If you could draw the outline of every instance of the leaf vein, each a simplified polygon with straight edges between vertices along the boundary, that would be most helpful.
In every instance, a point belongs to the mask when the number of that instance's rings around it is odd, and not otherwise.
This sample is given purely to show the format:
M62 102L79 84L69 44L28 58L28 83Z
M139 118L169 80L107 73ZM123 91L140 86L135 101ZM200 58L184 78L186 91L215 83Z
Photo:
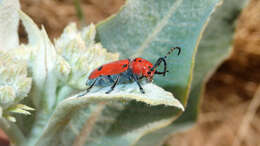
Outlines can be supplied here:
M135 54L132 57L140 56L142 53L148 46L151 41L154 40L154 39L161 30L167 25L168 21L171 16L177 9L179 7L183 0L177 0L171 7L167 13L167 15L165 15L154 29L152 33L149 34L147 38L141 45L137 50Z

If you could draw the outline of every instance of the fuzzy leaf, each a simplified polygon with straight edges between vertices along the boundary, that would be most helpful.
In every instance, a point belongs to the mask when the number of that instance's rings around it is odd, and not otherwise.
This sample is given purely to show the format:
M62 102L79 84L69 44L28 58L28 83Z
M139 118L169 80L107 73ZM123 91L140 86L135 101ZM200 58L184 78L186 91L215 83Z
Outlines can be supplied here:
M56 100L55 98L56 94L57 78L55 73L56 69L56 57L57 59L56 51L54 47L50 41L44 28L43 27L41 31L34 22L25 14L21 11L19 11L19 14L22 21L28 34L29 39L29 43L28 46L32 47L34 52L34 58L31 60L32 64L32 75L35 87L33 89L33 100L36 107L44 107L49 110L53 108L54 105Z
M90 26L86 27L81 31L78 30L75 23L72 23L67 26L59 39L55 40L55 46L59 55L61 55L70 67L71 70L70 75L62 79L67 81L68 85L69 85L73 88L80 89L84 89L86 88L85 84L87 80L87 78L91 71L102 64L117 60L119 55L116 53L110 53L98 43L96 44L94 39L96 32L95 26L92 23Z
M74 97L66 99L65 95L68 95L80 89L84 89L85 79L92 69L99 65L116 59L117 55L108 52L99 44L95 44L94 37L96 33L93 28L93 25L89 28L80 32L74 31L68 32L68 36L55 43L56 50L48 38L45 30L39 30L29 17L20 12L21 17L29 36L29 44L25 47L32 48L32 62L31 66L35 87L33 96L35 105L40 110L35 117L36 120L29 134L28 145L34 145L37 140L37 145L110 145L135 145L141 137L148 133L159 129L168 125L178 117L181 113L177 108L171 107L174 105L183 110L182 104L186 106L191 86L192 74L197 45L200 40L201 35L207 21L218 1L219 0L167 0L163 1L149 0L129 0L119 14L99 25L97 33L99 37L97 38L111 51L121 53L121 58L127 58L130 56L141 56L153 62L160 56L164 56L171 47L178 46L182 48L181 56L177 56L175 51L168 59L168 70L170 71L165 78L155 77L155 83L172 92L182 103L178 102L171 94L152 84L143 84L147 93L142 95L135 83L124 85L120 85L110 94L102 94L110 87L102 88L96 87L96 92L95 90L83 97L78 98ZM58 82L64 77L64 81L62 85ZM60 101L56 99L61 95L63 96ZM46 127L47 119L52 115L48 123ZM43 135L39 136L45 127ZM90 35L84 35L85 32ZM56 73L60 71L61 75Z
M6 119L12 122L16 122L16 118L12 116L8 115L7 117L6 115Z
M98 25L97 32L98 38L104 46L113 52L121 52L121 58L127 58L131 56L141 56L155 63L159 56L163 56L168 52L171 47L178 46L182 47L182 52L179 57L175 51L168 59L168 67L169 73L165 78L159 77L155 77L155 83L172 92L177 98L181 100L182 104L186 105L190 90L192 73L196 51L196 47L200 39L202 31L218 0L198 0L194 1L172 0L159 1L151 0L129 0L117 15L106 21ZM128 87L120 92L125 93L120 97L115 96L108 99L100 96L96 97L90 97L92 93L90 93L89 98L83 97L76 100L72 98L67 99L60 103L48 124L48 126L45 130L44 134L38 142L39 146L47 143L51 145L55 145L59 144L66 145L134 145L143 135L168 125L179 116L181 111L171 106L159 105L157 104L166 103L171 98L164 98L159 94L152 94L152 97L146 97L145 103L133 100L121 101L130 98L126 91L131 87ZM109 97L117 92L111 92L111 95L104 95ZM71 48L80 48L80 44L79 46ZM140 97L134 99L144 99ZM97 99L99 102L94 104ZM71 111L69 112L60 112L62 111ZM92 104L87 104L91 101ZM138 88L135 89L139 92Z
M33 111L35 109L22 104L17 104L16 107L21 109L29 111Z
M4 105L10 104L14 102L16 96L15 95L15 91L12 86L4 85L6 86L0 86L0 105L2 106L6 106Z
M13 106L9 108L8 107L8 112L18 113L21 114L29 115L32 114L28 111L33 111L34 109L28 106L22 104L18 104Z
M232 49L232 41L234 33L235 28L235 24L238 17L247 0L231 0L227 1L224 1L222 5L216 9L212 16L203 36L198 49L194 71L191 91L190 95L190 99L185 112L177 121L168 126L150 134L142 138L137 144L139 146L162 145L166 138L172 133L185 130L191 127L196 121L199 111L199 102L203 96L205 83L207 80L222 62L229 56Z
M15 108L15 109L10 110L10 112L15 113L17 113L27 115L31 115L31 113L25 110L19 108Z
M11 112L13 107L19 106L19 102L25 98L29 94L31 87L32 83L32 79L28 77L27 76L27 66L25 62L25 61L18 60L10 54L9 53L0 51L0 103L1 115L0 117L3 117L10 121L14 122L16 121L15 117L11 116L10 113ZM15 112L18 113L24 113L28 114L28 112L21 109L22 111ZM1 118L0 118L0 120L6 120ZM14 109L21 110L17 108L16 108Z
M139 56L154 62L161 56L163 56L167 53L169 49L175 46L180 46L182 49L182 53L178 57L176 52L169 56L168 61L168 68L169 72L166 77L155 77L155 83L170 91L186 106L188 99L191 85L192 75L197 46L199 42L204 28L212 12L219 1L217 0L200 0L196 1L192 0L182 1L183 0L155 1L151 1L145 0L141 1L133 0L128 1L119 14L104 22L98 25L97 34L99 39L103 45L112 51L121 52L121 58L126 58L130 56L134 57ZM174 109L165 107L157 106L148 107L138 103L132 102L126 106L123 112L119 115L106 136L117 135L118 140L125 141L126 145L135 144L143 135L169 124L181 114ZM153 125L149 130L145 129L141 132L132 137L135 142L127 142L124 137L120 135L128 132L134 129L143 127L149 123L153 123L157 121L161 121L165 118L164 124Z
M85 84L86 82L87 76L97 65L106 63L118 59L118 54L109 53L103 48L101 44L96 44L94 39L95 35L95 27L92 25L86 28L82 32L78 31L75 24L69 25L65 30L61 38L56 41L56 47L51 43L44 28L40 30L34 22L25 14L21 11L18 12L28 34L29 39L29 43L25 45L21 45L20 48L13 51L17 59L26 60L29 65L29 69L31 72L33 80L33 85L31 97L36 109L35 118L28 120L24 120L18 125L21 127L25 125L30 128L21 128L27 133L29 132L30 137L27 142L27 145L34 145L39 138L45 125L56 107L57 103L61 101L79 89L83 89L87 87ZM16 109L15 112L25 113L29 113L22 109ZM31 55L24 57L23 53L27 53ZM33 121L33 125L29 124Z
M25 62L16 59L10 54L6 52L1 52L0 50L0 106L1 106L5 109L9 107L11 105L13 105L19 102L25 97L27 96L31 88L31 82L32 82L31 78L27 77L27 66Z
M101 102L114 102L118 101L125 102L132 100L134 100L145 103L152 106L156 105L175 106L183 110L184 109L180 102L174 98L172 94L163 90L163 89L153 84L145 84L143 87L146 92L145 94L141 94L138 87L135 82L131 84L120 85L112 92L109 94L104 93L109 89L108 87L104 88L97 88L93 91L83 96L79 97L75 96L67 99L60 103L50 119L48 124L47 129L45 129L44 133L37 145L55 145L59 142L69 145L73 144L73 140L68 143L66 138L61 135L57 138L57 134L65 133L69 131L70 139L74 139L76 144L79 141L76 141L77 134L73 133L74 128L76 128L76 131L81 131L80 127L74 123L70 129L67 121L73 120L74 116L67 116L79 111L84 108L89 107L90 112L91 110L90 104L100 104L100 102L102 106L101 110L106 106ZM89 114L96 114L94 112ZM100 116L96 119L99 120ZM104 130L103 128L98 130ZM61 141L57 141L58 138ZM84 138L88 137L81 137ZM67 129L67 131L64 130ZM92 131L87 131L90 132Z

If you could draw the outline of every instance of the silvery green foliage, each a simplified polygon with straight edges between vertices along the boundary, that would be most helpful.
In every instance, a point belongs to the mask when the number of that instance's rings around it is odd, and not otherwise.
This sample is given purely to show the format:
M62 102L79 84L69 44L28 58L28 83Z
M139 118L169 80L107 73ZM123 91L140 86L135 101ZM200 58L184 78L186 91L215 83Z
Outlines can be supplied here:
M95 87L93 92L84 96L79 99L77 96L83 94L73 95L81 90L86 89L85 83L90 72L98 66L118 59L119 53L110 53L99 43L95 41L96 30L93 24L80 30L77 29L76 24L72 23L65 28L60 38L56 39L53 44L49 39L43 26L40 30L37 26L27 15L19 10L19 16L28 34L28 44L22 44L8 51L12 55L13 63L8 57L7 52L3 52L0 59L8 63L8 68L4 68L3 71L9 70L9 78L2 81L13 81L14 87L5 86L1 87L1 104L6 106L15 104L17 106L8 108L9 112L13 112L29 114L28 110L33 109L19 103L26 95L31 102L34 109L35 107L34 119L27 121L23 117L24 121L18 121L18 124L27 137L19 135L10 135L12 142L18 145L33 145L36 143L42 145L49 143L54 146L59 141L53 142L56 133L55 128L66 125L60 125L60 122L64 121L71 112L77 112L74 107L80 108L87 107L93 104L112 101L117 102L111 105L114 109L114 106L121 107L120 103L125 103L134 100L145 103L149 105L160 105L175 106L182 110L185 110L181 103L169 92L153 84L145 84L144 87L146 94L141 94L138 87L135 83L120 85L110 94L104 94L109 87ZM4 108L1 108L1 114L6 114ZM9 118L9 120L15 121L14 117ZM12 129L19 131L19 127ZM89 108L90 112L95 108ZM6 132L13 134L13 131ZM11 69L16 68L15 72Z
M11 114L12 113L17 113L30 115L30 112L26 110L33 110L33 109L29 107L22 104L19 104L20 101L27 96L31 88L32 79L31 78L27 76L27 68L26 63L18 60L14 58L10 54L0 51L0 107L1 111L0 118L5 118L13 122L17 121L16 120Z
M3 53L11 55L12 59L18 61L13 64L24 64L25 78L29 78L31 82L27 92L23 91L19 95L27 96L24 101L12 99L4 102L11 103L7 110L28 114L30 109L26 104L35 109L31 116L22 116L16 117L16 123L7 122L7 117L0 118L0 125L6 132L13 143L17 145L90 145L147 145L161 142L163 136L158 136L151 138L141 138L146 135L170 124L177 119L186 106L189 95L193 73L196 49L204 29L214 8L220 2L216 0L186 0L168 0L162 1L150 0L129 0L117 15L99 24L96 32L96 26L92 24L79 30L74 23L69 24L59 38L54 40L54 43L50 41L44 27L39 28L28 16L21 11L17 12L28 34L29 43L17 45ZM180 57L173 53L168 59L168 74L165 78L156 77L155 81L160 87L152 83L142 83L147 94L141 94L136 83L122 84L117 86L114 91L109 94L104 94L110 87L94 87L91 92L79 98L77 96L82 94L86 88L85 84L91 71L102 64L119 59L119 52L122 59L131 56L141 56L154 62L160 56L164 55L172 46L179 46L183 48ZM9 92L11 88L8 87L1 93L14 98L14 92ZM0 108L0 114L5 116L6 110ZM7 41L12 36L6 36ZM13 19L16 23L19 18ZM174 98L173 93L179 98ZM9 120L14 120L12 116ZM166 133L170 133L169 128ZM183 125L178 127L183 128Z
M169 139L173 133L177 133L180 131L186 130L193 126L196 122L199 114L200 101L201 101L204 95L205 86L207 81L215 71L220 64L228 58L233 50L232 43L236 26L237 19L245 6L249 0L229 0L227 1L223 1L216 9L212 15L209 21L198 47L198 51L196 57L192 83L191 90L189 97L188 105L184 112L179 119L175 121L171 124L157 131L148 134L141 139L137 145L145 146L156 145L162 145L168 137Z
M94 24L84 28L82 31L78 31L75 23L71 23L65 28L63 33L59 39L55 41L55 48L57 48L57 53L61 56L58 63L62 66L59 67L59 77L62 81L66 81L68 84L74 88L80 89L85 88L86 78L92 70L101 65L110 61L117 60L119 55L118 53L113 54L108 52L104 49L100 43L96 43L94 39L95 39L96 32Z

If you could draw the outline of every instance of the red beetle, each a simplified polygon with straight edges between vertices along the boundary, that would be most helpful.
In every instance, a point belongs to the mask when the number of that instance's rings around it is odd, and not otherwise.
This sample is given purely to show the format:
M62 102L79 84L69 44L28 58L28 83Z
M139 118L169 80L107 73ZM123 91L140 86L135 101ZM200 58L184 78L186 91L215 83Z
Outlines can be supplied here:
M167 66L166 59L168 55L170 55L173 50L178 49L178 55L179 55L181 51L181 47L174 47L168 52L166 56L162 57L159 58L154 65L150 62L142 58L136 58L132 60L131 59L127 59L116 61L103 65L99 67L93 71L92 72L88 78L92 83L90 83L90 86L87 90L86 93L88 93L93 86L98 82L103 81L105 80L110 82L114 84L109 88L111 89L106 92L107 94L111 92L122 78L128 79L130 81L134 80L137 84L139 88L142 93L145 93L139 81L140 80L145 77L150 83L153 79L154 74L161 74L165 77L167 70ZM163 72L160 72L156 70L161 63L162 61L164 64L164 68ZM85 84L88 85L89 81Z

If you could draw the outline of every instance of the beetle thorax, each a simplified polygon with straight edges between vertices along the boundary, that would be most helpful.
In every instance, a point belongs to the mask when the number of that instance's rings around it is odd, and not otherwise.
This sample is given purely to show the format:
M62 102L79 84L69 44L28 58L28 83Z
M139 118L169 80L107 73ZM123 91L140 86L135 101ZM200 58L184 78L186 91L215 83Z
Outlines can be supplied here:
M153 64L150 62L142 58L135 58L135 59L131 61L130 66L131 70L132 68L133 73L139 76L143 76L149 80L147 81L152 81L155 70L153 71L149 70L153 67Z

